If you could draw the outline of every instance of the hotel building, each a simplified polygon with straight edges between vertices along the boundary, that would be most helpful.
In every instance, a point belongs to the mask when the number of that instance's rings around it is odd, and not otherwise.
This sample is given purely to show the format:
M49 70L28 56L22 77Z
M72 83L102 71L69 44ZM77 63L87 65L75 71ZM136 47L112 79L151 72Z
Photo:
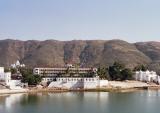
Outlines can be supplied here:
M97 70L97 68L82 68L68 67L64 67L62 68L34 68L33 73L38 75L42 76L42 82L46 82L55 80L56 77L59 77L66 76L64 77L68 76L73 75L73 76L86 75L90 73L95 74L96 74Z

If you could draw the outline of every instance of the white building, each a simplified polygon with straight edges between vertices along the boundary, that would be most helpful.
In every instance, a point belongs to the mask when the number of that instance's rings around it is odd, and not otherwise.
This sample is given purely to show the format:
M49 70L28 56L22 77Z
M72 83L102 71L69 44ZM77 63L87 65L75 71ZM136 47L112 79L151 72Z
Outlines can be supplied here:
M4 67L0 67L0 79L1 83L4 83L8 86L10 84L11 78L11 72L6 72L5 74L4 69Z
M148 71L136 71L135 74L135 79L139 81L148 82L155 82L159 84L160 84L160 76L155 73L157 72L146 70Z
M101 87L106 87L108 84L108 80L100 80L99 76L97 76L97 68L77 68L71 65L67 65L67 66L60 68L34 68L33 73L42 76L42 83L45 83L50 82L49 86L47 87L52 88L56 88L73 89L78 89L76 88L83 89L89 89Z
M53 81L56 77L60 75L64 75L67 76L66 73L70 73L67 75L71 74L75 76L77 75L78 77L78 74L83 74L92 73L90 72L96 73L97 69L98 68L83 68L67 67L63 67L61 68L35 68L33 69L33 73L38 75L42 76L42 82L49 82Z
M16 63L12 64L11 65L12 68L23 67L25 67L25 64L21 64L19 60L17 60Z
M4 67L0 67L0 83L10 88L11 89L20 89L21 87L21 80L12 80L11 77L11 72L4 72Z
M95 88L104 87L108 86L108 80L100 80L98 76L96 77L83 77L85 78L81 77L62 77L56 78L56 81L51 82L48 87L51 88L55 88L70 89L91 89Z

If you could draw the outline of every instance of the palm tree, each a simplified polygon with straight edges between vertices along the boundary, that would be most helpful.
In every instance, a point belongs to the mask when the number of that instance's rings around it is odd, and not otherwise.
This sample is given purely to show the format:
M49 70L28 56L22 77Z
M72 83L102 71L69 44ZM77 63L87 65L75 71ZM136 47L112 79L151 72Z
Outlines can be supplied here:
M68 66L65 72L65 74L70 76L70 68Z
M79 64L76 64L75 67L76 69L75 74L78 74L79 76Z

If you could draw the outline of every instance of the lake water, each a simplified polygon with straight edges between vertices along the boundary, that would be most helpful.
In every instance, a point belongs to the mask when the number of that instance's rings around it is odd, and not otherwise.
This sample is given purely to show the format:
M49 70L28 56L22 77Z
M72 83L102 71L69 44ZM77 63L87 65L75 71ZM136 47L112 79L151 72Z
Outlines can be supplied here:
M56 93L47 93L27 94L16 94L6 95L0 96L0 113L160 113L160 91L156 90L152 91L148 90L150 91L139 91L133 92L119 93L97 92L78 92Z

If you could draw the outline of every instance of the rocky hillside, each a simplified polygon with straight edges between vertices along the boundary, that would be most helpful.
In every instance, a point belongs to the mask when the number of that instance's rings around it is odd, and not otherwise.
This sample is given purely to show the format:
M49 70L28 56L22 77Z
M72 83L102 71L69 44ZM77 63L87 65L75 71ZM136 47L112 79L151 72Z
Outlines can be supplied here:
M149 65L149 67L151 70L155 70L156 71L160 74L160 42L139 42L141 43L136 43L135 45L139 51L143 52L145 55L149 57L152 61Z
M158 42L153 42L139 43L133 44L120 40L107 40L109 41L100 40L80 41L82 40L64 41L49 40L43 41L36 41L32 40L28 41L10 40L1 40L0 43L0 65L3 66L8 66L13 63L17 61L15 60L20 60L20 61L28 66L34 67L55 66L64 66L65 63L79 64L82 66L90 66L88 67L97 66L101 66L99 65L107 66L113 64L114 61L118 61L121 62L131 68L135 67L136 65L143 64L154 64L160 61L160 43Z
M151 58L152 61L160 62L160 42L142 42L134 44L136 45L137 49L144 53L144 54L150 58Z

